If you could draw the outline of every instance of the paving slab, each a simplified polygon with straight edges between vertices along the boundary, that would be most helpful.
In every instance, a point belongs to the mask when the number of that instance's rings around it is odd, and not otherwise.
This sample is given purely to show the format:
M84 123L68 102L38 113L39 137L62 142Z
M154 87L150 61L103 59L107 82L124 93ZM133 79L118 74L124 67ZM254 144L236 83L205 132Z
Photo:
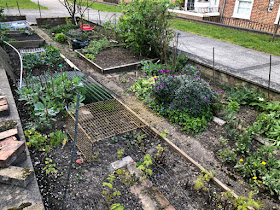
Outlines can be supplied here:
M8 166L10 167L0 169L0 183L3 183L9 185L15 185L20 187L24 187L24 188L31 182L34 177L34 171L31 170L27 168L18 167L14 166Z
M0 142L0 168L7 167L11 165L24 151L25 149L25 143L22 141L17 141L15 137L13 136L1 141Z

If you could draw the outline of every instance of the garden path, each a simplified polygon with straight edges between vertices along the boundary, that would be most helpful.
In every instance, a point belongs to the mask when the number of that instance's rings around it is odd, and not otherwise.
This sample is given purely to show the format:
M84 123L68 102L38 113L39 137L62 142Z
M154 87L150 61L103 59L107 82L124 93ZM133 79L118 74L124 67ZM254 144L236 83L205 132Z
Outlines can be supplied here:
M176 33L180 33L178 40L178 50L186 54L193 60L212 66L213 62L213 48L215 48L215 67L220 70L230 73L234 75L264 86L268 87L268 80L270 61L269 54L246 48L233 44L224 42L206 37L196 35L189 33L176 30ZM55 17L68 15L67 11L64 7L58 0L40 0L40 4L49 8L49 10L41 10L42 17ZM280 56L272 56L271 88L280 93ZM39 17L39 10L22 10L21 13L26 15L28 21L35 22L35 17ZM114 13L118 18L121 14L120 13L100 12L100 18L102 23L114 17ZM94 22L99 22L98 12L97 10L89 9L89 13L84 16ZM6 9L5 14L18 14L18 9ZM32 1L37 3L37 0L32 0Z

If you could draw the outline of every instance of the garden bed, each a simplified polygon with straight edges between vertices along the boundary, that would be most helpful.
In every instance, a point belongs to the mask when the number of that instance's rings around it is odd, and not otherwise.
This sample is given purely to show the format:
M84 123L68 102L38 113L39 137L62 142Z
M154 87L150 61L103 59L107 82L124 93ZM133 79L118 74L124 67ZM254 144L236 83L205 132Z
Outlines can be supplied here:
M126 49L119 47L112 47L114 48L109 48L101 51L96 55L95 56L96 61L93 61L87 58L81 51L82 50L76 50L77 53L86 61L91 64L92 67L96 70L104 74L120 72L125 71L129 71L137 69L141 66L141 61L144 57L135 56L131 50Z
M29 33L31 34L27 33L23 32L25 33L8 33L4 35L11 40L13 40L8 42L14 46L14 47L19 48L34 48L42 46L45 42L40 36L31 32Z

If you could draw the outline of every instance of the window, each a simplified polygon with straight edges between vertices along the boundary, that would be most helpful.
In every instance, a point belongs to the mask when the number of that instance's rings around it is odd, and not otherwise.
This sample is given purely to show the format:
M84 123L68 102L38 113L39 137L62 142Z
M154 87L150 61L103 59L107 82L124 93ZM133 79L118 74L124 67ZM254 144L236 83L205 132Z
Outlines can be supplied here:
M236 0L233 16L231 16L235 18L250 19L253 3L253 0Z
M276 19L274 23L275 24L277 24L279 20L280 16L280 4L279 6L278 12L276 18ZM280 24L280 23L279 22L279 24Z
M269 0L268 12L272 12L274 4L274 0Z

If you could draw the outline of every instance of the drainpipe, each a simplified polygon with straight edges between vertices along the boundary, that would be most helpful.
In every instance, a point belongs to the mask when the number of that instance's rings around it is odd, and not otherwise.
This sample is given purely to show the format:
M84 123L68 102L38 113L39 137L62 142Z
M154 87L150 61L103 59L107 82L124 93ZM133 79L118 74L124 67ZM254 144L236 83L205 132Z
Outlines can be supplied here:
M226 2L226 0L224 0L223 5L223 6L220 18L220 23L222 23L222 20L225 6Z

